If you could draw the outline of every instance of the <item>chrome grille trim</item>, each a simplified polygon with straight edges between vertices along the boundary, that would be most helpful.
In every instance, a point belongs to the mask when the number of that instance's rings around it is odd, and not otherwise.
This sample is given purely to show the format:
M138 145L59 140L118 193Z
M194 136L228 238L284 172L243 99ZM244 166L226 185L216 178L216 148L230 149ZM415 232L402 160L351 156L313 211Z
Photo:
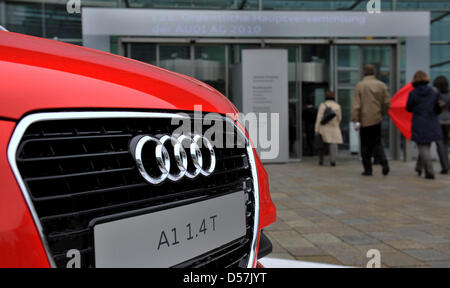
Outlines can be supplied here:
M21 140L25 132L30 125L36 122L51 120L66 120L89 119L116 118L172 118L185 119L190 118L171 112L166 113L160 112L138 112L116 111L82 111L78 112L46 112L31 114L21 119L15 128L8 146L7 154L9 163L21 190L27 205L32 216L51 267L55 268L56 266L52 256L38 216L34 206L29 192L18 169L16 155ZM255 258L256 252L257 241L259 226L259 183L254 152L249 140L246 148L248 155L252 176L254 196L254 223L251 247L249 254L248 268L255 267L257 259ZM245 134L236 124L232 119L224 116L224 119L232 124L244 139L248 139Z

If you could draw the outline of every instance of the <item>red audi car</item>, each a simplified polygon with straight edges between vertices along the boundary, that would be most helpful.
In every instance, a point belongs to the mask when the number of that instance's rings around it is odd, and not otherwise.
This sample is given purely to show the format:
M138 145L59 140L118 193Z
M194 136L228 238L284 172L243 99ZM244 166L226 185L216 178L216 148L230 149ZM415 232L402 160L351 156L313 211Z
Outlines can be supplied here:
M276 213L269 193L268 176L237 117L238 111L223 95L200 81L127 58L69 44L4 31L0 31L0 163L0 267L258 267L258 259L271 251L271 242L263 235L263 228L275 221ZM179 123L193 120L202 124L182 135L174 133ZM215 125L227 127L221 135L207 137L205 132ZM218 146L212 141L229 137L233 140L231 146ZM204 114L215 113L213 121L202 121ZM203 107L201 112L195 111L194 105Z

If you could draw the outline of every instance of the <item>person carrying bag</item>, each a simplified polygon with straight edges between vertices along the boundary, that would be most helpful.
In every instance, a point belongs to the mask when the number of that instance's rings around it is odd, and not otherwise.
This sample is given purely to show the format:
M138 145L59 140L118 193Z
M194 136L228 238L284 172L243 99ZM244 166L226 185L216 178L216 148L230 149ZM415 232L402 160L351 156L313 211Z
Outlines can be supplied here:
M335 117L336 117L336 114L332 108L330 108L325 102L323 103L326 107L323 116L323 117L320 124L323 125L325 125L329 122Z
M318 150L319 154L319 165L323 165L325 151L329 150L331 166L336 166L336 161L337 145L343 143L342 134L340 128L340 123L342 118L340 105L335 102L335 94L331 91L326 91L326 100L320 105L315 127L316 139L316 143L321 144Z

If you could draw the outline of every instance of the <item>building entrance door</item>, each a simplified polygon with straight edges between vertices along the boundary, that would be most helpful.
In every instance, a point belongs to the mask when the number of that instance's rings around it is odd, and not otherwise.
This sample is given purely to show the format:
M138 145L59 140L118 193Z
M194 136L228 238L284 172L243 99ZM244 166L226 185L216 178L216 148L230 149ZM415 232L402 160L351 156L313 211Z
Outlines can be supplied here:
M346 42L335 46L335 84L338 102L341 106L342 110L342 118L341 127L344 140L344 144L339 147L343 150L357 153L359 150L358 134L351 127L351 111L354 94L354 89L356 85L363 77L363 69L364 65L369 64L375 65L377 72L376 77L387 85L388 90L391 95L399 88L399 69L397 53L398 49L397 41L387 41L387 43L350 43ZM398 131L387 116L383 120L382 128L383 142L387 154L392 158L398 159L400 152L400 137Z
M256 39L237 40L233 39L189 39L128 38L119 40L120 54L125 56L197 78L218 90L233 102L239 88L237 76L241 65L241 49L270 48L282 48L288 50L289 128L289 154L291 159L299 159L312 154L310 129L305 111L309 104L317 108L324 99L326 90L330 89L335 91L337 101L341 105L343 117L341 124L344 142L340 147L341 153L348 153L356 143L356 152L358 152L358 135L350 129L352 103L354 87L362 77L362 69L365 64L374 64L377 69L377 78L386 83L391 94L399 88L399 43L397 39L375 40L365 40L343 39L286 40L274 39L263 41ZM387 154L397 160L400 155L400 135L387 116L383 122L383 138Z
M325 39L317 39L314 41L303 40L296 43L283 44L274 42L266 45L269 48L280 48L288 50L288 69L289 123L288 127L289 137L289 151L290 159L300 159L304 156L312 156L314 152L313 142L314 134L315 113L313 107L317 108L324 99L326 90L330 88L330 48L329 41Z

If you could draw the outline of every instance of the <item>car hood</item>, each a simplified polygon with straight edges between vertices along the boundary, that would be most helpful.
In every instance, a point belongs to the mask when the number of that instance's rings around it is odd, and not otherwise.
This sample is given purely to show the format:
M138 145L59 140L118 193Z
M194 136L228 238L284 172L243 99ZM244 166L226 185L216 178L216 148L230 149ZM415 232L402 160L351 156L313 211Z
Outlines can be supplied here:
M0 117L11 119L18 119L28 112L42 110L85 109L135 109L180 110L191 111L195 109L194 105L201 105L201 109L206 112L229 113L236 115L237 110L229 100L213 88L193 78L127 58L87 48L51 40L9 32L0 31Z

